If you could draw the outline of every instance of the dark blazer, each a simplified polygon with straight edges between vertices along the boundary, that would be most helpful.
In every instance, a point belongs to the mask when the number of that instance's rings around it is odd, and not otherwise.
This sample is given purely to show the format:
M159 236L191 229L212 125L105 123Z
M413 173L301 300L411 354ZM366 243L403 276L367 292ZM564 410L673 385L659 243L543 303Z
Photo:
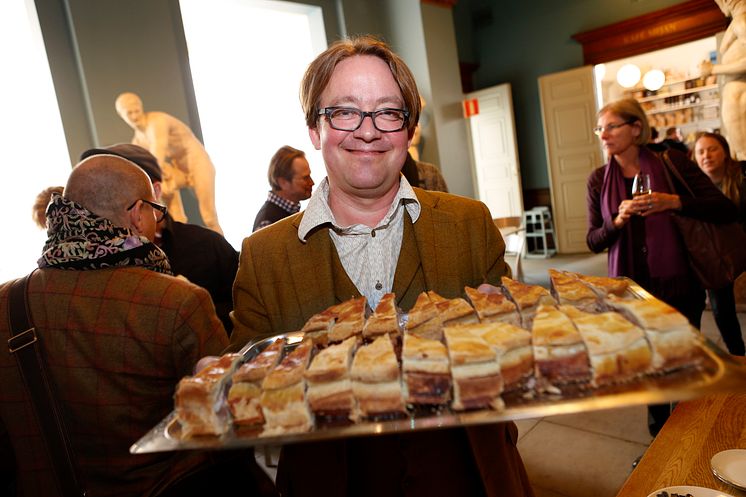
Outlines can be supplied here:
M295 444L283 448L277 479L278 489L287 496L406 495L425 496L446 495L532 496L524 468L516 449L517 431L512 422L465 429L438 430L399 436L370 437L332 442ZM310 233L306 242L299 241L298 229L303 212L258 231L244 240L234 290L234 328L230 348L238 350L251 339L262 334L276 334L300 329L308 318L334 304L360 294L343 269L326 227L321 227ZM448 298L462 295L465 285L475 287L484 282L498 284L501 276L510 273L503 257L505 246L485 204L467 198L414 188L423 210L415 224L406 216L402 245L393 286L399 307L409 311L421 291L433 290Z

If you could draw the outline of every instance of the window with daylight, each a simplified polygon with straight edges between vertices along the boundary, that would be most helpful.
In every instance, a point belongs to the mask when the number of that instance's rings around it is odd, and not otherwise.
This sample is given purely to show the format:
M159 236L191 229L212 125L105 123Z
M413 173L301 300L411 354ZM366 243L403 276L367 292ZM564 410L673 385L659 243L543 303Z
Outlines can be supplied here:
M297 3L261 0L179 0L189 55L189 60L205 146L216 168L216 202L220 223L228 240L238 249L242 239L250 233L256 213L266 199L269 188L267 173L270 157L285 144L305 151L310 164L314 181L318 183L326 175L321 157L311 144L299 102L299 84L306 67L317 54L326 48L321 8Z

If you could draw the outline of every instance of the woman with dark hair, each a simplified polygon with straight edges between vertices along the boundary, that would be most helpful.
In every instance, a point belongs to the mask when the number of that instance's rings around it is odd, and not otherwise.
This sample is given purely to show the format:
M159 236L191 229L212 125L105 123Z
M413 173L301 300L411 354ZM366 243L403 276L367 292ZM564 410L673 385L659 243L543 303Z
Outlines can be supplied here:
M672 176L673 190L670 186L662 157L646 147L650 136L650 129L646 115L638 102L633 99L623 99L608 104L599 111L597 125L594 131L600 138L608 158L607 164L591 173L587 185L588 220L587 245L595 253L608 249L608 276L625 276L632 279L652 294L672 306L685 315L693 326L699 329L705 300L704 290L689 267L686 249L670 214L689 216L714 222L728 222L736 220L737 212L735 207L684 154L674 150L665 152L693 192L694 196ZM639 172L650 175L651 193L632 198L633 179ZM649 423L651 434L655 435L667 418L668 410L667 406L651 406L650 413L653 419Z
M723 193L727 197L738 207L740 224L746 225L746 184L743 180L743 174L739 163L732 158L728 142L722 135L708 132L700 134L695 143L695 156L698 166ZM733 283L723 288L707 290L714 317L727 348L731 354L742 356L746 355L746 349L736 311L733 289Z

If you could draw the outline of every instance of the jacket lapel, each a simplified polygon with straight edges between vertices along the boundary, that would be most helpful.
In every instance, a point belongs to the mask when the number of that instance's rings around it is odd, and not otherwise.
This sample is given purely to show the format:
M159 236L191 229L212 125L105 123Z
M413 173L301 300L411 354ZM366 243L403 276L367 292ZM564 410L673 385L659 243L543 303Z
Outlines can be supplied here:
M302 243L295 237L286 244L289 264L289 271L292 278L293 288L303 316L309 317L323 310L332 305L351 298L361 295L343 269L336 250L328 232L329 227L322 227L309 234L306 242ZM296 234L300 216L296 223Z

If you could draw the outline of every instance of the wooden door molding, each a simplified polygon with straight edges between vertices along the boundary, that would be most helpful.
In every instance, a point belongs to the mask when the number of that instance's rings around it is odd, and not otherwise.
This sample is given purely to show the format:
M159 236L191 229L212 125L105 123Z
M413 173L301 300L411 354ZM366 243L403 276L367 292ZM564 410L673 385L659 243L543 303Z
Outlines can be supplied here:
M583 45L584 65L594 65L669 47L711 36L726 29L729 21L722 13L713 0L690 0L681 4L599 28L575 34L571 37Z

